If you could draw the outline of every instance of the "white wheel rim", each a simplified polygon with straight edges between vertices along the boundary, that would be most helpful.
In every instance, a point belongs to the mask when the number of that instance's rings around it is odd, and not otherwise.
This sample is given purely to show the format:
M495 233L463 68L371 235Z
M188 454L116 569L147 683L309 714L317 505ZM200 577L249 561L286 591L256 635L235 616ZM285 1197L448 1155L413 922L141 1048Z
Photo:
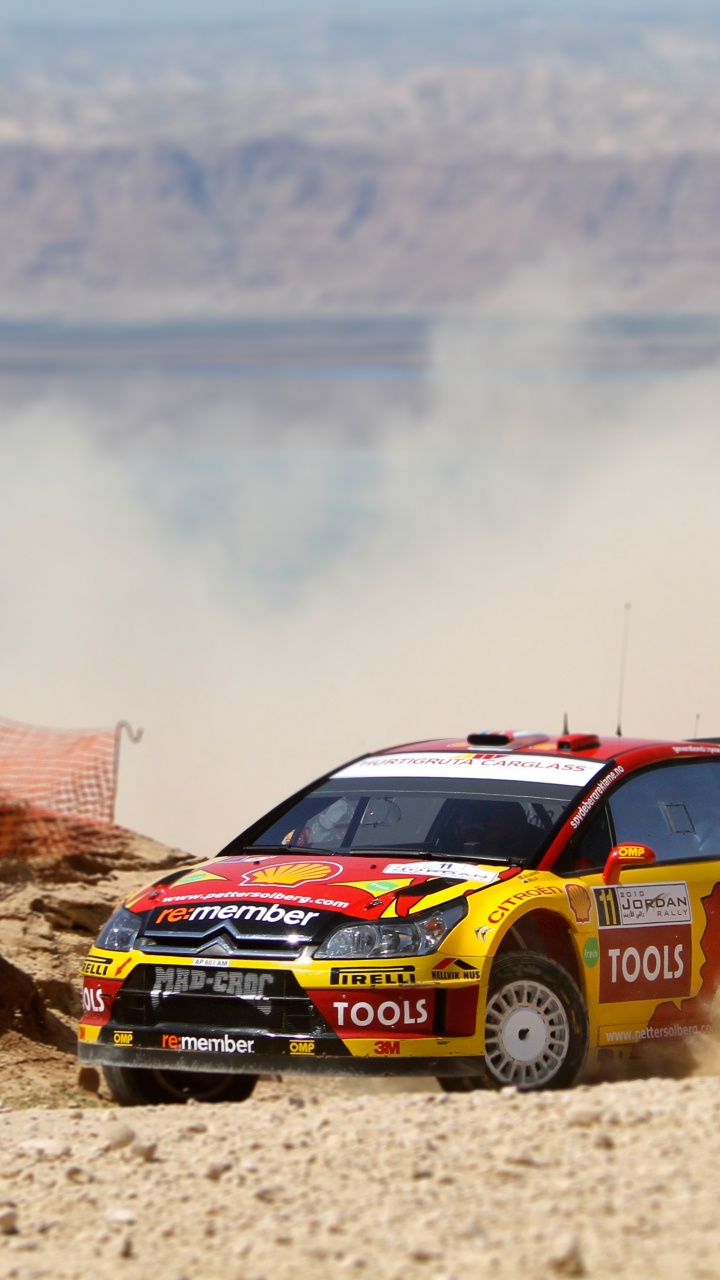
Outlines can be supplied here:
M570 1029L566 1011L557 996L543 984L527 980L519 980L507 984L492 996L487 1006L485 1034L485 1057L488 1068L499 1083L507 1085L537 1085L546 1083L556 1075L567 1055L570 1039Z

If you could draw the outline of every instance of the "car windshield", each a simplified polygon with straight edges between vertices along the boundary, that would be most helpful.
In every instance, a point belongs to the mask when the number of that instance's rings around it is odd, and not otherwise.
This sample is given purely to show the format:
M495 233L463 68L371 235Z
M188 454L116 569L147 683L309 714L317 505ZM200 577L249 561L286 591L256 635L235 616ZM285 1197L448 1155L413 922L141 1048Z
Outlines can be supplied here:
M277 815L277 810L263 830L254 829L248 846L329 851L371 855L380 850L414 851L439 858L460 857L489 862L526 863L532 859L556 827L580 788L559 785L452 778L361 778L340 777L325 783Z

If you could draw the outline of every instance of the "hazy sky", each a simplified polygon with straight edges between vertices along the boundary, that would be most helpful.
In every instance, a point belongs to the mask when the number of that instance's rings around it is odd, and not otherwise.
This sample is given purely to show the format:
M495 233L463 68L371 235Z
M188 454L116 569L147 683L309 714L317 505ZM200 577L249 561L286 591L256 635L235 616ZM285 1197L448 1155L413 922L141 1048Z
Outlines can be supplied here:
M425 13L451 16L452 12L507 14L514 11L540 14L563 13L576 17L593 13L600 15L642 13L657 17L669 12L682 18L690 13L720 15L720 0L569 0L492 0L455 0L448 5L442 0L121 0L95 0L91 6L87 0L3 0L0 12L0 25L77 24L89 26L117 25L125 23L188 22L202 23L263 18L288 14L305 14L361 16L378 13L386 17L405 13L410 17Z
M0 709L11 718L61 727L114 724L121 717L146 730L141 746L124 745L117 818L126 825L199 853L211 853L278 800L332 766L368 749L421 737L509 727L560 731L565 710L573 730L615 730L624 602L633 602L624 716L626 734L692 736L699 712L702 732L718 732L717 634L720 627L717 409L720 387L716 371L610 381L573 375L573 326L557 332L557 349L533 350L524 333L500 332L491 347L486 330L441 325L433 341L431 401L422 415L391 406L374 414L376 438L362 451L307 428L275 450L241 387L219 386L198 423L193 448L172 454L172 400L154 399L146 381L127 389L116 414L144 425L145 453L111 449L102 420L79 386L0 411L3 464L0 474ZM224 415L231 427L227 448L207 448L207 415Z

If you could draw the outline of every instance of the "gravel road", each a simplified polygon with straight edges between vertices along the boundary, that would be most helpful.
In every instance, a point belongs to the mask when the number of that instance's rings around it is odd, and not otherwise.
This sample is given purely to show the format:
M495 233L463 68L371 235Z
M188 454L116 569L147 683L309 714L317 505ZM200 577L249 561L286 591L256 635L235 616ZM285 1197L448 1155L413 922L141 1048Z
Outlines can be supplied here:
M553 1095L393 1091L375 1086L263 1081L247 1103L119 1110L94 1100L62 1108L0 1111L0 1276L26 1280L80 1277L181 1280L296 1280L300 1277L372 1276L374 1280L477 1280L481 1277L720 1277L720 1233L715 1178L720 1162L720 1079L698 1077L683 1081L653 1079L588 1087Z

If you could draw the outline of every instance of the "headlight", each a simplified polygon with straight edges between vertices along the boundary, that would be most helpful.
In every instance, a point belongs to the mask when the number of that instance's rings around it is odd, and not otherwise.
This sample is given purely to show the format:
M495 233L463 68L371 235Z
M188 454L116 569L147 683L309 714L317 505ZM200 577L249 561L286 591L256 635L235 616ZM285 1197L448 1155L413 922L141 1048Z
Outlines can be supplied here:
M96 946L101 949L117 951L127 951L132 950L143 922L141 917L120 906L103 928L96 941Z
M315 959L374 959L424 955L434 952L449 933L467 914L467 902L464 898L438 908L422 917L385 919L375 922L356 922L339 927L316 951Z

